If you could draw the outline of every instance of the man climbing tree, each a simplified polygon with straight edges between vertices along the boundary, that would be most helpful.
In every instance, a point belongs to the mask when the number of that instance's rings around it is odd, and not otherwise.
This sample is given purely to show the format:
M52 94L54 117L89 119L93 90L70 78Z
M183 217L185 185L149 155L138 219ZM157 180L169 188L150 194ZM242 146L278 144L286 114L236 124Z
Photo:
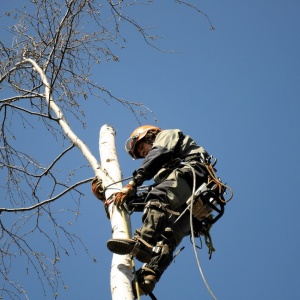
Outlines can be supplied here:
M143 226L135 231L133 238L127 239L110 239L107 243L108 250L121 255L129 254L146 264L137 272L139 287L141 295L151 293L164 272L173 260L173 252L185 236L189 235L191 231L190 216L186 213L187 201L193 194L195 189L204 184L208 185L213 181L213 188L216 197L223 201L223 194L226 188L208 169L209 155L202 146L197 145L193 139L178 129L164 130L152 125L145 125L134 130L124 146L132 158L137 159L144 158L141 168L133 172L133 179L119 192L114 195L114 204L121 208L124 203L135 195L137 188L142 185L144 181L154 178L156 183L146 196L145 207L142 218ZM92 191L97 198L101 198L98 181L92 181ZM210 218L210 211L203 210L202 218ZM202 228L197 226L196 219L194 230L199 232Z

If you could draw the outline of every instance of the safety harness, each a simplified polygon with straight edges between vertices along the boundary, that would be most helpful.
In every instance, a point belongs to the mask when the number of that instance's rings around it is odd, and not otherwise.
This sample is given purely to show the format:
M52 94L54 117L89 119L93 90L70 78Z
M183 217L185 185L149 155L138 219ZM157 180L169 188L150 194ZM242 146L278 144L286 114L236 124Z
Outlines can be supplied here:
M147 204L145 200L148 193L156 184L148 186L143 186L138 189L142 192L136 194L136 196L126 202L125 207L130 214L134 212L142 212L146 208L150 206L154 206L170 214L177 216L175 223L189 210L193 215L193 224L191 224L191 230L193 230L196 237L200 237L203 236L205 243L209 251L209 259L215 250L210 232L212 225L218 221L224 214L226 203L232 199L233 195L233 191L228 185L224 184L220 178L216 174L215 166L218 160L212 156L207 157L196 155L187 157L185 160L177 159L168 164L168 168L174 167L172 168L180 167L180 164L190 166L193 170L193 166L189 162L197 160L206 168L208 174L208 178L207 182L202 184L191 196L186 202L186 207L181 214L170 209L158 201L152 201ZM227 190L229 190L230 194L228 199L223 198Z

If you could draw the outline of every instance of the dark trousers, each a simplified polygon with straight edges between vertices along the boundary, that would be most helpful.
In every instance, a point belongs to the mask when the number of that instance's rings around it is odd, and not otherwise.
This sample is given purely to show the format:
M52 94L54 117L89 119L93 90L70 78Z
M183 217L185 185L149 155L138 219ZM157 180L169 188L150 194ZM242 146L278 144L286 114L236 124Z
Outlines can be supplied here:
M142 218L143 226L135 231L135 235L142 238L154 246L160 242L168 247L162 248L161 252L154 255L147 267L151 268L160 277L171 262L173 258L173 253L184 237L190 234L190 219L188 213L181 217L179 221L175 222L178 216L169 212L169 210L181 213L186 207L185 203L192 194L193 186L193 180L195 175L196 188L204 182L207 182L207 173L205 168L199 162L193 165L194 174L189 166L173 170L164 181L161 182L150 191L147 197L147 205Z

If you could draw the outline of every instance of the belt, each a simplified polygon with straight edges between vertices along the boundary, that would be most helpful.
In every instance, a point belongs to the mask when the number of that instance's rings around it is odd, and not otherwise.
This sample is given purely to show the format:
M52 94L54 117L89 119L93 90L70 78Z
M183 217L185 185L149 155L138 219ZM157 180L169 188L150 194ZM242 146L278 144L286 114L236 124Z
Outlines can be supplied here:
M202 163L206 161L206 159L203 153L199 153L199 152L197 153L187 155L184 159L183 157L183 161L185 162L187 162L196 161Z

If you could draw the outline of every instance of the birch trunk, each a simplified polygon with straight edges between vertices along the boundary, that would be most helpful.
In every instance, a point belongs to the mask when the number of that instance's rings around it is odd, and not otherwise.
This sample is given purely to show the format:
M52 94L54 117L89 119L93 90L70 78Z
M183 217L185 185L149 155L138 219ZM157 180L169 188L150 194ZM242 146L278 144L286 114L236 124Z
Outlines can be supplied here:
M115 132L113 128L108 125L103 125L100 131L99 147L102 169L107 176L105 176L105 181L103 185L108 188L105 193L106 199L108 199L112 194L121 190L122 184L120 181L122 177L120 168L117 157L115 146ZM132 287L131 283L134 278L132 261L129 255L121 255L113 254L111 269L111 288L112 300L129 300L134 299L132 291ZM108 209L110 217L112 229L112 238L129 238L131 229L130 226L130 220L125 212L125 211L118 210L113 203L109 205Z

